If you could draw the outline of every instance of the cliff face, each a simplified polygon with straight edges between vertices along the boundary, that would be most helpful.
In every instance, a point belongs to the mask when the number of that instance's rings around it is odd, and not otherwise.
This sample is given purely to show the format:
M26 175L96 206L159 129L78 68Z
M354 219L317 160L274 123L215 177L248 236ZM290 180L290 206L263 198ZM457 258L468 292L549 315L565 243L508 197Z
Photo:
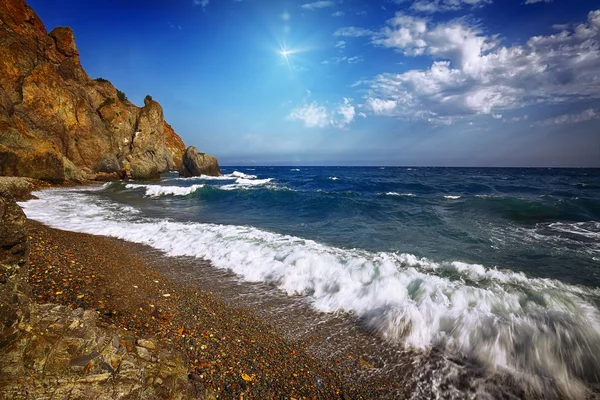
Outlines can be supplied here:
M160 104L148 98L142 108L131 103L109 82L102 79L92 80L82 68L71 28L59 27L48 33L38 16L23 0L0 0L0 112L0 175L25 176L55 182L74 180L94 179L100 171L110 177L132 177L138 179L150 179L167 170L178 169L185 147L182 141L165 121Z

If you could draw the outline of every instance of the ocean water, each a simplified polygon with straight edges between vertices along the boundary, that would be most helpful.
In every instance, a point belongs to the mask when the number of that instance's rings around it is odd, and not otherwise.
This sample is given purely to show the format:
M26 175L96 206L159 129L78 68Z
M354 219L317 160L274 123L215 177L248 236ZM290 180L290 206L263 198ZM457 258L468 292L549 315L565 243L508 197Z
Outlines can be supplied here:
M276 287L282 296L300 296L318 313L347 313L367 332L393 348L424 350L435 348L450 357L467 359L486 370L510 375L528 393L547 398L585 398L596 394L600 385L600 169L510 169L371 167L228 167L222 177L178 178L176 174L166 174L161 182L114 182L100 186L49 190L37 193L39 199L21 203L28 217L61 229L113 236L153 246L171 256L187 256L210 260L215 268L233 271L241 281L266 283Z

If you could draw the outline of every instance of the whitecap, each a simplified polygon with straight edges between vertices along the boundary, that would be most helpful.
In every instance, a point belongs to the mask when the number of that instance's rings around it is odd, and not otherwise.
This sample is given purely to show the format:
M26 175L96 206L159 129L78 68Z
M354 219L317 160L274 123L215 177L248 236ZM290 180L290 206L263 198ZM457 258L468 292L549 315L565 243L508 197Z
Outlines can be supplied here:
M412 193L404 193L392 192L388 192L384 194L390 196L397 196L412 197L416 197L416 195Z
M339 180L339 178L334 176L335 177L330 177L327 179L332 180L334 181Z
M235 171L229 175L232 177L248 179L256 179L257 177L256 175L246 174L242 172L236 171Z
M458 195L445 195L444 198L447 199L454 200L459 199L462 197Z
M167 195L182 196L188 195L192 193L205 186L202 184L198 184L187 187L173 186L166 186L146 184L126 184L124 188L131 189L145 189L145 196L150 197L155 197Z

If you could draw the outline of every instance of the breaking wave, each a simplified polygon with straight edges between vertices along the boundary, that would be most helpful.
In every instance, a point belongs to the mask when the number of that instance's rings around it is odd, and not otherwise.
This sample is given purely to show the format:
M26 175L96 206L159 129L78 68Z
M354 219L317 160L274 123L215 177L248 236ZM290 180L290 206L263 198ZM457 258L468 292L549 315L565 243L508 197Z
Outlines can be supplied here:
M172 186L168 186L145 184L126 184L124 188L131 189L145 189L145 196L150 197L155 197L169 195L181 196L185 196L190 194L206 186L202 184L198 184L187 187Z
M541 393L557 390L566 397L585 397L587 385L600 382L600 315L597 306L600 302L600 290L567 284L551 279L531 278L521 273L457 261L439 262L405 253L377 252L338 248L293 236L272 233L251 227L184 222L140 217L116 203L78 190L59 189L36 192L37 199L21 203L28 217L56 228L115 237L152 246L171 256L190 256L208 259L218 268L231 270L247 281L271 283L290 295L305 295L316 309L323 312L350 312L369 328L388 340L417 348L440 347L451 353L463 355L487 367L511 372L527 383L528 387Z

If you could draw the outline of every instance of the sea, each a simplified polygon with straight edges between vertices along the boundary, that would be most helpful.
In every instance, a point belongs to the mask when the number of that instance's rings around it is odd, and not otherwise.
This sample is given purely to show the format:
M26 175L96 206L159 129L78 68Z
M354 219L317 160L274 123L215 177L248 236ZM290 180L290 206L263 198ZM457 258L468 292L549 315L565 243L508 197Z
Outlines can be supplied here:
M21 203L27 216L55 228L115 237L150 246L167 256L187 259L187 273L218 293L221 289L241 304L247 299L270 322L288 324L297 339L314 332L319 323L325 326L312 348L319 357L353 348L368 362L361 379L382 377L402 382L412 398L597 398L600 389L600 169L366 167L235 167L223 167L223 176L182 178L171 172L154 182L130 181L72 188L59 188L33 193L39 198Z

